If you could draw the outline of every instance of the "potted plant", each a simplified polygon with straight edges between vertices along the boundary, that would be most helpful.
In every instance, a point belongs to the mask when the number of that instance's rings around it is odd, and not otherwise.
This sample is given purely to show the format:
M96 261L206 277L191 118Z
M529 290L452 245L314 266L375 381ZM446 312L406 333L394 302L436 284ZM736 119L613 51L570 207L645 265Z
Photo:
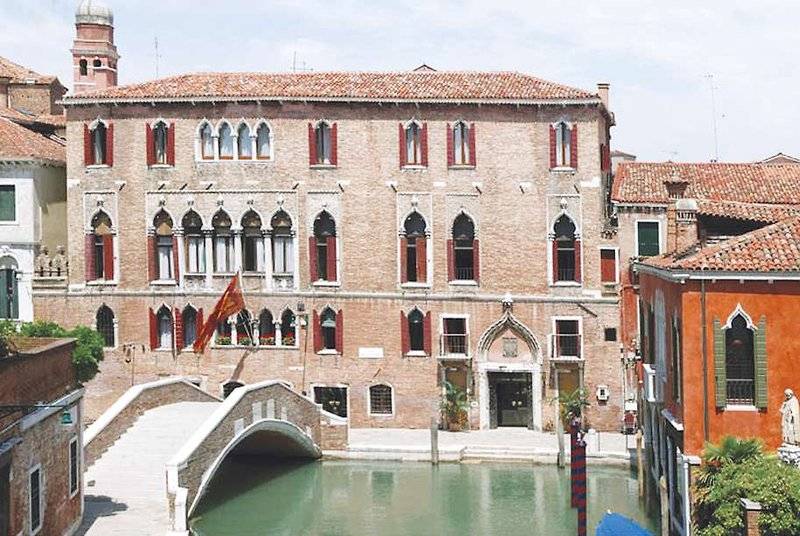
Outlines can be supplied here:
M577 419L581 419L583 408L588 407L589 403L584 389L577 389L571 392L559 394L558 399L562 424L566 431L568 431L570 423Z
M285 346L294 346L295 344L295 340L293 336L290 335L282 338L282 345Z
M445 381L444 385L445 389L445 396L441 403L442 410L445 416L446 425L448 430L453 431L460 431L465 429L468 422L468 415L469 403L467 399L466 391L460 388L449 381Z
M261 345L271 346L275 344L275 338L272 334L267 336L262 336L259 338L260 344Z

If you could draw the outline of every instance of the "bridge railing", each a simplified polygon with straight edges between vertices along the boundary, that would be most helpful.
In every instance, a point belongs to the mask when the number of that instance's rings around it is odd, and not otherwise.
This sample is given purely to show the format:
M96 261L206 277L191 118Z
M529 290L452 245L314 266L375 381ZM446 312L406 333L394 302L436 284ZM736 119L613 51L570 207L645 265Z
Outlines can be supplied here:
M255 384L245 385L234 390L205 422L196 431L166 465L168 502L173 531L185 533L188 517L217 468L238 441L258 427L259 423L270 425L274 428L281 428L281 433L292 436L306 455L310 457L319 457L322 450L340 450L347 445L347 419L326 412L311 399L294 391L283 382L276 379Z

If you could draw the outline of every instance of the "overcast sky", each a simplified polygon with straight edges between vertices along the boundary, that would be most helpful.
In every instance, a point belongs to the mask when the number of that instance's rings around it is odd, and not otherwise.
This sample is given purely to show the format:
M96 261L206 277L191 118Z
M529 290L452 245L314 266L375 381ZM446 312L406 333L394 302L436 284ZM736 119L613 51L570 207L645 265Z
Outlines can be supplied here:
M591 0L576 2L561 0L405 1L358 2L347 0L104 0L114 9L121 84L155 78L154 38L159 38L160 76L193 71L288 71L295 53L299 64L314 70L408 70L424 62L440 70L513 70L592 90L599 81L611 82L611 106L617 119L611 147L639 155L640 160L708 161L715 153L709 73L715 78L719 160L744 161L759 159L780 151L800 156L800 136L797 131L800 90L800 33L796 28L800 15L800 2L793 0ZM56 74L66 86L71 87L71 59L69 52L74 32L74 9L78 0L0 0L0 54L45 74Z

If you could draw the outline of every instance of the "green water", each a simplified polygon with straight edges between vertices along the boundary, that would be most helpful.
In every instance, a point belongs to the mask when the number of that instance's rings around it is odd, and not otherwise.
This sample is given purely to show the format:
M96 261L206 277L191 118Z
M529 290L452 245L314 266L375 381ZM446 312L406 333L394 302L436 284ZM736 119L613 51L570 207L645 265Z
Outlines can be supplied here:
M239 458L226 461L190 525L197 536L301 535L306 536L378 535L385 536L450 535L510 536L515 535L572 536L576 534L576 510L569 508L569 471L546 465L495 463L430 465L423 463L332 461L269 465ZM626 469L588 466L589 534L594 534L594 528L607 509L633 518L656 533L655 519L648 518L638 502L636 479Z

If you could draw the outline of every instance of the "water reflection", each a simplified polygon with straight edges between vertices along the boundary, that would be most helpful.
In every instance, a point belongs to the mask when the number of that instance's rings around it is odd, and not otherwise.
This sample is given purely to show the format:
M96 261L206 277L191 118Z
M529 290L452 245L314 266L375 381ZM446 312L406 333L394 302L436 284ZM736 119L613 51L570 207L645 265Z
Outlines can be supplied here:
M569 470L559 471L553 466L535 466L528 464L443 464L436 467L421 463L364 462L327 461L323 462L282 462L278 465L260 463L256 460L233 458L226 463L200 506L198 517L192 520L192 530L198 536L252 535L303 536L389 535L393 536L426 535L574 535L576 531L576 511L569 507ZM655 531L657 525L638 506L636 482L625 469L589 467L589 516L590 532L608 508L634 518Z

